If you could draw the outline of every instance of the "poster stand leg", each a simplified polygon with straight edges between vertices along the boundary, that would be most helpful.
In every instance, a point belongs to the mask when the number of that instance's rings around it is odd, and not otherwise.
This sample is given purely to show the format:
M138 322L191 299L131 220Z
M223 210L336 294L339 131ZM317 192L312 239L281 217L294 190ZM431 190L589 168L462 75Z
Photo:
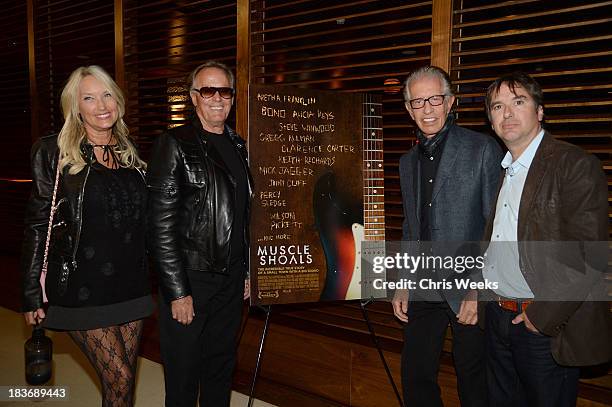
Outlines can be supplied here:
M259 373L260 365L263 354L263 349L265 340L267 335L269 324L269 320L271 312L271 305L259 307L265 311L266 315L264 326L260 341L259 346L256 364L255 370L253 376L250 390L248 403L248 407L252 407L252 405L254 398L254 392L257 378Z
M375 300L372 296L368 299L364 299L360 300L360 304L365 321L372 338L374 344L378 352L385 369L387 376L396 396L399 406L404 407L403 402L387 363L381 348L379 342L369 318L366 307Z
M236 340L236 351L237 353L244 333L250 317L250 313L251 307L247 305L246 315L242 317L241 325L240 328L239 333Z

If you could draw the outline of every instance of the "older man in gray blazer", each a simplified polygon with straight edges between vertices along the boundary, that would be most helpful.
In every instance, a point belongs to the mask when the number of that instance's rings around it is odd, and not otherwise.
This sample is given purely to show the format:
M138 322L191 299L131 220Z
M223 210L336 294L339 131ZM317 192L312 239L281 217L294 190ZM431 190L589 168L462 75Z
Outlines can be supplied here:
M441 242L480 241L494 201L499 181L501 150L497 142L491 137L457 126L451 111L455 98L452 92L448 74L438 67L428 66L415 71L406 80L404 93L406 108L419 129L417 133L418 144L400 158L400 182L404 209L403 241ZM440 357L447 327L451 324L453 335L453 356L458 382L458 391L462 406L487 406L484 357L484 335L477 325L476 300L450 298L447 292L433 292L434 296L417 300L405 290L397 290L392 302L395 315L405 323L404 344L402 355L402 381L405 406L442 406L437 378Z

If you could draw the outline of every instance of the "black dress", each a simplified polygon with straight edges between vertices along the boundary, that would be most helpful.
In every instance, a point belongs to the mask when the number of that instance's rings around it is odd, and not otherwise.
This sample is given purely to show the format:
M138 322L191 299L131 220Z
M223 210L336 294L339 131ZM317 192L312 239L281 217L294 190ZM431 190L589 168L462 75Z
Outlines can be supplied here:
M74 308L50 304L44 324L46 328L66 330L88 330L116 325L146 317L153 312L154 304L151 296L145 252L146 186L138 170L124 168L110 169L94 162L87 179L83 199L83 222L77 250L77 269L70 277L66 294Z

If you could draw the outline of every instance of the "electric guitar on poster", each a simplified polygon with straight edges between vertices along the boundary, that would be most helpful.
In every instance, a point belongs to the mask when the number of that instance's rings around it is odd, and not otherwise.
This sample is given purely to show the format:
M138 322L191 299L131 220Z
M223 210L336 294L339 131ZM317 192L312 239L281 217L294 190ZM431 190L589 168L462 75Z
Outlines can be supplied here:
M362 121L363 165L362 169L363 179L363 202L351 202L342 190L342 180L338 180L335 174L330 171L321 176L316 182L313 195L313 207L316 224L325 256L327 267L326 277L320 300L346 300L362 298L361 243L365 240L385 240L384 221L384 179L382 123L382 103L373 101L371 95L364 95Z

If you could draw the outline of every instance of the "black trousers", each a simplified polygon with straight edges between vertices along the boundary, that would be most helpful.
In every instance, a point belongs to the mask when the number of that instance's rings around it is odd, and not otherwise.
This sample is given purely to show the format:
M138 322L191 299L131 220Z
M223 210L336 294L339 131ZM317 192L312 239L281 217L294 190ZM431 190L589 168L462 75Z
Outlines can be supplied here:
M233 270L229 276L210 273L189 273L194 305L195 316L193 322L187 326L180 324L172 318L170 306L161 299L159 321L161 355L164 368L166 397L165 402L167 407L195 406L199 396L199 407L218 407L229 406L232 380L236 356L236 335L240 326L244 287L244 271Z
M551 337L528 331L523 323L515 325L511 322L519 313L502 309L497 303L487 303L486 318L487 380L491 407L572 407L576 405L578 388L579 368L562 366L556 363L551 354Z
M453 335L453 357L457 379L459 397L462 407L488 407L486 388L484 350L484 332L476 325L463 325L458 323L456 316L446 302L436 302L414 301L409 304L408 313L409 322L405 324L404 335L404 345L402 355L402 382L405 407L443 407L437 380L440 360L447 328L450 322Z

